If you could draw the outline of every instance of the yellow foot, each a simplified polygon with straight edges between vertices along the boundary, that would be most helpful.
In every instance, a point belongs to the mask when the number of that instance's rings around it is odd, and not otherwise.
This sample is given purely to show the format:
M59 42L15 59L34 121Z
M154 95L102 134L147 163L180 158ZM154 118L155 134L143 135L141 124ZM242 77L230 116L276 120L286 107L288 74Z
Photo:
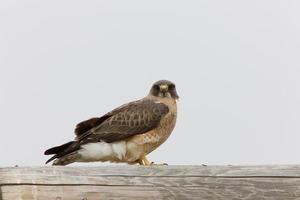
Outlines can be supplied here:
M157 164L153 162L150 162L146 157L146 156L143 157L135 162L141 164L139 165L148 166L167 166L168 164L167 163Z
M143 157L136 162L139 163L141 165L146 166L150 166L151 164L145 156Z
M151 164L147 158L146 157L145 155L142 160L143 161L143 165L148 166Z
M134 162L130 163L127 163L131 165L137 164L145 166L168 166L168 165L167 163L163 163L157 164L153 162L150 162L146 157L145 155L144 157L142 157L138 160Z

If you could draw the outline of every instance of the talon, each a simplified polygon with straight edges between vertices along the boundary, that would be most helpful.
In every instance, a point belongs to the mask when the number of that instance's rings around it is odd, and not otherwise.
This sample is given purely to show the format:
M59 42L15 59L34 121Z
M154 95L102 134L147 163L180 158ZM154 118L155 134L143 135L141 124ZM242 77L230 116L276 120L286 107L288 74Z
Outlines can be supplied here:
M167 163L157 164L153 163L155 162L151 162L150 165L163 166L168 166L168 164Z
M148 166L151 165L151 164L145 156L143 157L142 157L138 160L135 162L137 163L144 166Z

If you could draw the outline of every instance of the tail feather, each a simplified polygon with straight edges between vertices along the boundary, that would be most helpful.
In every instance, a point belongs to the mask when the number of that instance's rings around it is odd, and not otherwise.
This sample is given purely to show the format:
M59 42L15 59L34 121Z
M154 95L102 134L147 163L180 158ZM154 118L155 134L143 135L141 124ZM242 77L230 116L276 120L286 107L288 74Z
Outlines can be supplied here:
M45 164L47 164L53 160L57 158L57 155L52 156L50 159L47 160Z
M76 152L73 152L57 159L53 162L53 165L67 165L71 163L76 162L77 159L80 158L80 154L77 153L79 152L74 151Z
M71 145L73 142L72 140L71 142L69 142L59 146L53 147L45 151L44 154L45 155L57 154L61 152Z
M51 148L45 151L44 154L47 155L56 154L50 158L50 159L46 161L46 164L57 158L60 158L76 151L80 148L80 147L79 143L75 141L71 141L71 142L66 143L62 145Z

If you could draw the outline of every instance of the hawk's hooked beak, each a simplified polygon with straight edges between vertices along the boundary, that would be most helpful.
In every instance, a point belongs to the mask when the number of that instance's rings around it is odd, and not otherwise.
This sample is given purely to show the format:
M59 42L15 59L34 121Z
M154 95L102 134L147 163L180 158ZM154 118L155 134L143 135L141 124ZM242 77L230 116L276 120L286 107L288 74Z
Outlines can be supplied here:
M163 92L167 92L168 90L168 85L167 84L164 84L160 85L160 91Z

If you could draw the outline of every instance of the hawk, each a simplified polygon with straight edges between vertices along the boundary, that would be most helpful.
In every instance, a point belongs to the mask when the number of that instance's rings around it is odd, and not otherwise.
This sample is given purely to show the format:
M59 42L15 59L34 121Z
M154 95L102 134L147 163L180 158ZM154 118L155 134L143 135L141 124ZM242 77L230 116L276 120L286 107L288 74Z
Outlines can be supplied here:
M51 148L45 151L45 155L55 154L46 162L46 164L54 160L53 165L67 165L74 162L91 162L100 161L104 162L108 161L117 163L121 162L131 164L150 165L151 163L147 160L146 156L162 144L170 135L175 126L177 115L177 111L176 100L179 98L177 94L175 84L167 80L160 80L153 84L148 95L142 99L125 104L100 117L91 118L78 124L75 129L76 136L74 140L59 146Z

